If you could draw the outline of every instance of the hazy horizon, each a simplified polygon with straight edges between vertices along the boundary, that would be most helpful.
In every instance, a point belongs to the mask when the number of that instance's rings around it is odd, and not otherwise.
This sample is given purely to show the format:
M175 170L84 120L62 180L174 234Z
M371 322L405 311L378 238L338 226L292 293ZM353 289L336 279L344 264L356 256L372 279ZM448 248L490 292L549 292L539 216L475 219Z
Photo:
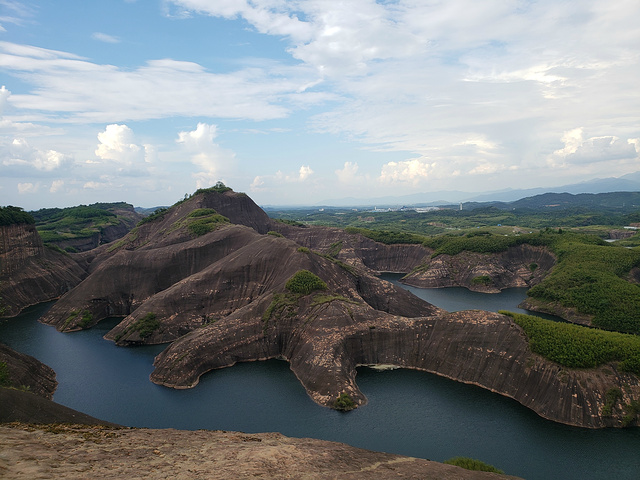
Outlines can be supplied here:
M519 2L455 0L447 2L411 2L404 0L354 0L350 2L239 0L122 0L98 2L4 0L0 2L0 205L18 205L28 210L121 200L137 206L167 205L220 180L264 205L311 205L330 199L396 196L433 191L489 192L507 189L550 188L602 178L618 177L640 170L640 52L639 3L630 1L622 5L602 0Z

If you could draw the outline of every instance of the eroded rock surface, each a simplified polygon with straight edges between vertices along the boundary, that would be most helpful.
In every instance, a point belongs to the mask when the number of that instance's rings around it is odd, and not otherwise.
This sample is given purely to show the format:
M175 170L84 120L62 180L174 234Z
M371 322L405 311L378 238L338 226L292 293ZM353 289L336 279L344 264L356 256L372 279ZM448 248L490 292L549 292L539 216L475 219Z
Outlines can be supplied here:
M32 305L57 298L76 286L87 274L71 256L45 247L34 225L20 225L0 226L0 308L5 312L0 314L4 316L16 316L25 308Z
M202 478L211 479L325 479L386 480L390 478L430 480L472 480L515 479L515 477L483 472L468 471L457 467L421 459L359 449L340 443L309 439L289 438L277 433L246 434L237 432L124 429L78 426L31 426L19 425L0 425L0 476L17 480L39 478L76 479L96 478L107 479L140 478L163 480L167 478L184 479Z
M286 359L311 397L319 404L332 407L339 395L347 393L356 406L367 403L356 383L357 365L388 364L432 372L462 382L474 384L513 398L546 418L563 423L593 428L622 425L623 405L607 416L602 415L607 390L625 386L624 403L640 397L637 376L617 374L614 365L592 371L570 371L533 355L520 328L509 317L482 311L448 313L371 274L380 271L413 271L406 282L422 286L474 285L485 291L534 283L555 264L555 258L544 249L523 245L494 255L470 254L431 257L431 250L415 245L385 245L335 229L293 227L273 222L246 196L229 192L197 195L173 207L161 218L141 225L111 247L103 247L86 261L90 276L58 302L42 320L66 331L89 327L109 315L125 317L106 337L122 345L174 342L155 359L153 382L175 388L193 388L203 373L240 362L278 358ZM199 237L189 228L193 210L212 209L232 220ZM289 289L286 282L303 269L316 275L326 286L304 295ZM492 285L473 282L477 277L492 278ZM280 234L263 234L276 229Z
M6 369L7 377L5 386L10 386L16 388L20 388L47 399L51 399L58 385L55 372L48 366L31 356L16 351L5 345L0 342L0 363L4 363ZM6 407L6 403L0 402L3 407Z

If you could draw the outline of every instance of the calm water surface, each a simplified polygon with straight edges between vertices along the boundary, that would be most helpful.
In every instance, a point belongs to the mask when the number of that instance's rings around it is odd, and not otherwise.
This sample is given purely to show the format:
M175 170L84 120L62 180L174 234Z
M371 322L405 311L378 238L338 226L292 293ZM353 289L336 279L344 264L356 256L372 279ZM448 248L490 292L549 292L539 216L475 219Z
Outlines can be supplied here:
M403 370L378 372L368 368L358 369L358 384L369 399L368 405L346 414L321 407L311 401L285 362L275 361L246 363L207 374L195 389L174 390L154 385L148 380L154 356L164 347L121 348L101 338L119 320L106 320L90 330L65 335L36 321L51 305L44 304L32 308L20 316L0 323L0 341L41 360L56 370L59 386L53 399L57 402L106 420L126 425L151 428L218 429L251 432L277 431L293 437L310 437L344 442L358 447L408 455L440 461L459 455L481 459L509 473L528 479L640 479L640 430L588 430L564 426L542 419L516 402L473 386L465 385L422 372ZM501 295L481 295L480 299L495 302ZM475 303L462 308L495 309ZM496 308L515 309L506 304ZM461 296L454 289L451 297ZM516 304L524 298L523 290Z

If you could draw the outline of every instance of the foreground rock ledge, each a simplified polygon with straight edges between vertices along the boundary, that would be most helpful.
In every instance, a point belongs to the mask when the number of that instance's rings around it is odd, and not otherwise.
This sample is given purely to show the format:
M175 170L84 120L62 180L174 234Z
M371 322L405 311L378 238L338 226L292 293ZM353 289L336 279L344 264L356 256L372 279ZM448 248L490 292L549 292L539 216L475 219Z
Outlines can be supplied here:
M516 477L480 472L469 471L453 466L425 460L365 450L338 443L311 439L290 438L277 433L246 434L234 432L127 429L73 425L47 425L5 424L0 427L0 477L18 480L40 478L75 479L95 478L108 479L136 478L155 479L191 479L195 478L218 479L242 479L249 478L278 479L409 479L469 480L512 479Z

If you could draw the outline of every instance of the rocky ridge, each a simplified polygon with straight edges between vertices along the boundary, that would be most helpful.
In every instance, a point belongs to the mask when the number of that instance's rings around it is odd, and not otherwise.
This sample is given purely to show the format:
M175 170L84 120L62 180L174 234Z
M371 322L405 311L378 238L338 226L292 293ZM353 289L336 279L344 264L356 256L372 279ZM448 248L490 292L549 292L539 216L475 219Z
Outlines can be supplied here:
M454 466L426 460L365 450L338 443L321 440L290 438L277 433L248 434L235 432L130 429L73 425L54 425L38 426L19 424L0 425L0 476L17 480L39 478L77 479L96 478L107 479L140 478L152 479L253 479L258 477L273 479L329 479L386 480L390 478L431 480L472 480L517 479L511 476L467 470Z
M42 320L66 331L88 327L110 315L125 317L106 337L122 345L173 342L155 360L151 381L175 388L193 388L202 374L240 362L273 358L286 359L313 400L322 405L336 408L338 396L346 394L356 407L368 401L356 385L357 365L388 364L431 372L462 382L475 384L513 398L546 418L563 423L594 428L622 425L623 411L602 415L607 389L625 387L625 402L640 396L637 376L618 374L613 366L587 372L564 369L531 353L522 330L508 317L483 311L447 313L371 274L381 271L414 271L406 280L421 285L444 286L443 279L456 272L460 284L484 275L497 279L492 288L534 282L556 262L546 250L524 245L495 255L466 254L448 258L432 257L429 249L414 245L382 245L366 238L335 229L294 227L273 222L247 196L230 191L195 195L173 207L161 217L141 225L115 244L97 251L88 266L89 277L57 303ZM300 271L312 272L325 286L303 294L291 290L287 284ZM217 223L207 234L195 235L189 225L216 215L230 219Z
M45 247L34 225L24 224L18 225L0 226L0 307L3 311L0 316L17 316L25 307L57 298L73 288L88 274L70 255Z

